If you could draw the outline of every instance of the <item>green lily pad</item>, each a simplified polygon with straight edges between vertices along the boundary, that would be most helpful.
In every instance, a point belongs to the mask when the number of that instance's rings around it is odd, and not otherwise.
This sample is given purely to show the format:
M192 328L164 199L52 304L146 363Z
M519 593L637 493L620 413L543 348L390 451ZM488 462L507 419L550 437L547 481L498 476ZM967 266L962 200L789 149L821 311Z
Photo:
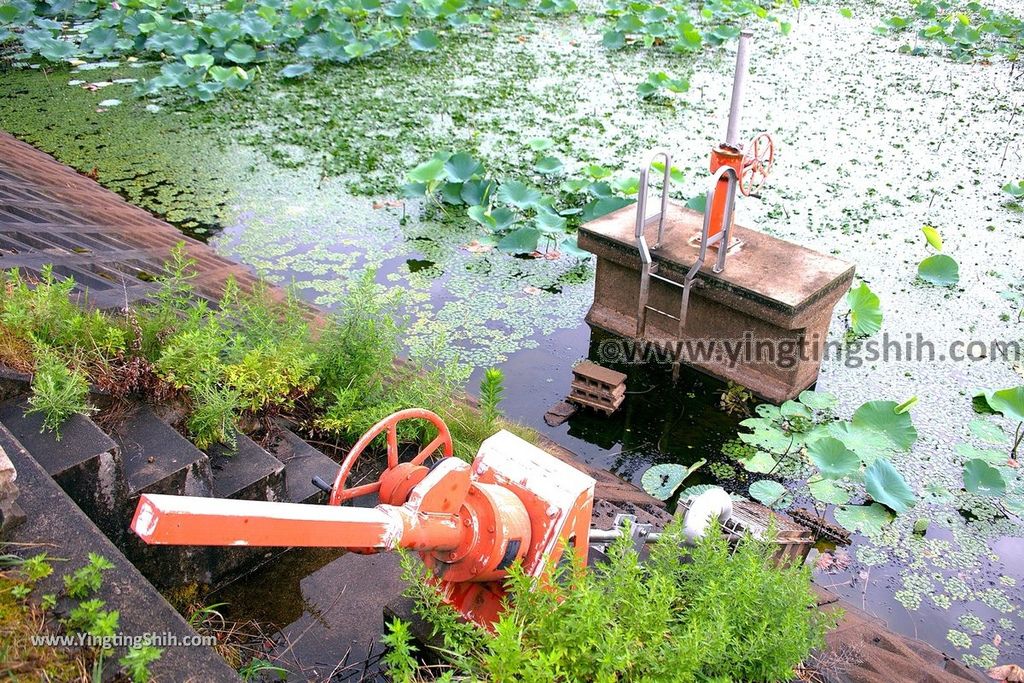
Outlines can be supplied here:
M521 209L527 209L536 206L543 196L541 192L535 188L528 186L521 182L517 181L507 181L502 183L498 190L497 196L498 200Z
M899 450L908 451L916 440L918 435L909 414L897 412L898 406L894 401L872 401L862 404L854 413L850 422L856 427L871 430L882 434Z
M847 302L850 308L850 322L854 333L858 336L868 336L880 331L883 317L879 297L870 289L866 283L861 283L857 288L851 289L847 296Z
M1015 387L992 392L988 397L988 402L992 409L1010 419L1016 422L1024 422L1024 385Z
M463 183L472 179L473 176L483 171L483 167L481 163L468 154L462 153L455 153L444 164L444 170L449 180L454 183Z
M976 437L987 443L1000 444L1005 443L1008 437L999 426L987 420L975 419L970 422L969 427L972 434Z
M781 484L775 481L769 480L761 480L750 484L749 491L751 497L764 505L768 507L776 507L786 496L788 492L786 488Z
M235 42L225 50L224 57L234 63L239 64L248 64L255 60L257 55L256 50L251 46L245 43L239 42Z
M950 286L956 284L959 280L959 267L957 262L946 254L937 254L928 257L921 262L918 269L918 273L922 280L938 286Z
M190 54L184 54L182 58L186 65L191 68L199 68L206 69L214 64L214 59L212 55L205 53L192 53Z
M861 465L861 459L857 454L847 448L843 442L833 437L825 437L816 440L807 447L808 456L818 469L822 477L829 479L839 479L854 473Z
M666 500L671 497L683 482L697 469L706 463L705 459L688 466L677 464L659 464L650 468L642 475L641 484L645 491L655 498L662 500Z
M497 247L499 250L512 253L531 253L536 251L541 234L540 231L532 227L523 227L511 232L499 241Z
M469 207L467 212L470 218L488 230L494 230L496 227L496 221L493 216L489 214L486 207L480 205Z
M916 503L917 499L916 495L902 476L886 458L879 458L870 465L865 472L865 487L869 495L876 501L883 504L898 513L905 512Z
M411 170L408 174L409 179L414 182L428 183L440 180L445 174L445 162L448 160L442 156L437 156L420 164Z
M421 30L409 38L409 45L415 50L427 52L435 50L441 45L437 35L433 31L427 30Z
M834 512L835 519L841 526L854 533L860 532L869 537L875 536L881 532L884 526L891 522L893 518L892 513L878 503L871 503L870 505L854 506L841 506L836 508Z
M807 406L799 402L791 400L787 400L780 406L780 414L784 417L800 417L810 419L812 415L811 409Z
M534 169L539 173L546 175L560 173L564 168L563 162L555 157L550 156L546 156L542 158L535 164Z
M1006 483L1000 471L983 460L979 459L974 459L965 463L963 475L965 488L970 492L982 496L999 497L1006 493Z
M590 252L583 249L578 246L577 235L572 235L560 244L559 249L563 255L577 259L582 259L589 258L594 255Z
M954 448L954 452L964 458L965 462L972 459L981 459L991 464L1000 465L1005 465L1008 459L1008 454L1003 451L992 449L986 449L978 448L971 444L967 443L958 443Z
M604 33L602 39L602 43L605 48L611 50L617 50L621 48L625 45L625 34L619 31L609 30Z
M837 399L834 395L829 393L810 390L805 390L798 395L798 400L803 404L814 410L832 410L837 404Z
M835 481L827 479L822 479L816 481L808 482L808 488L810 493L817 501L828 504L841 505L848 503L851 497L849 491L838 485Z
M312 64L304 63L297 63L293 64L290 64L281 69L278 73L281 77L290 79L293 78L298 78L312 72L314 68Z
M749 472L766 474L772 472L776 467L778 463L771 455L762 451L759 451L749 458L740 458L739 460L743 467Z

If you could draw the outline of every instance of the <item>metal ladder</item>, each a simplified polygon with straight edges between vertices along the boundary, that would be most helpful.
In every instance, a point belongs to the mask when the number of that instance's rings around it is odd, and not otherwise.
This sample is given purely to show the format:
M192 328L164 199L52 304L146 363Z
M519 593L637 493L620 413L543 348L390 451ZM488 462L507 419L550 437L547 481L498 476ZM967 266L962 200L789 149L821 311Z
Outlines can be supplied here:
M662 150L654 150L640 173L639 192L635 226L636 243L641 259L640 286L637 317L636 338L643 338L646 328L648 310L678 322L677 338L681 338L686 322L689 298L693 282L703 265L708 247L721 242L713 272L720 273L724 271L732 222L738 176L733 167L723 166L712 176L706 198L703 225L698 257L687 273L682 284L657 274L659 264L652 262L651 251L660 247L663 238L671 167L669 154ZM651 277L682 290L680 309L678 316L648 305L650 283ZM648 180L650 167L659 156L665 158L665 169L660 212L647 217L646 210L649 189ZM707 207L712 207L719 182L724 175L726 177L728 195L720 229L713 237L709 237L711 217ZM645 235L646 226L658 221L658 240L653 246L648 247Z

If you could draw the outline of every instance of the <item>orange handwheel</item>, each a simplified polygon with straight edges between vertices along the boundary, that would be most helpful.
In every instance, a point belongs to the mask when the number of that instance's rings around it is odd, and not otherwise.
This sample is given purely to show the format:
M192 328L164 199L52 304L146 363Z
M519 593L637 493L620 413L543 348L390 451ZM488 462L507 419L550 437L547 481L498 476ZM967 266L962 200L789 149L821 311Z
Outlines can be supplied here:
M758 133L748 144L742 163L742 170L739 180L740 190L745 196L749 196L759 190L766 180L774 161L774 145L773 140L767 132Z
M426 409L413 408L399 411L378 422L360 438L346 456L336 477L329 501L329 505L338 505L347 500L380 491L382 481L387 473L399 468L397 426L399 422L409 419L421 419L429 421L438 429L438 435L409 462L401 463L401 467L419 466L439 448L443 446L442 457L451 457L453 453L453 445L449 429L440 416ZM386 430L388 466L386 470L376 482L346 489L345 484L356 461L368 445Z

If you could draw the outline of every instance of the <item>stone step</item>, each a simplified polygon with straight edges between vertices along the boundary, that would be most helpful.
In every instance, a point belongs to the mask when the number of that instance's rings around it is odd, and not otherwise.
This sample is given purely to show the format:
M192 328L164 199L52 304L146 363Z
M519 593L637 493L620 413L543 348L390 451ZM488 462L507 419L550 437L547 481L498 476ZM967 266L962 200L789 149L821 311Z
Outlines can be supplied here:
M227 446L219 444L207 449L213 476L213 493L214 497L262 501L283 501L287 499L285 480L285 465L249 437L238 432L237 437L237 448L233 450Z
M213 495L213 482L209 458L172 427L159 418L149 406L139 403L134 405L132 413L114 432L114 437L121 449L130 496L134 498L142 493L156 493L177 495L208 496Z
M328 494L312 484L312 477L317 476L331 484L338 473L339 465L329 457L283 426L268 448L278 459L285 464L285 476L287 487L287 502L321 504L326 502Z
M196 638L196 632L168 603L53 480L37 461L4 426L0 424L0 450L6 453L17 470L20 493L18 501L26 516L26 521L12 530L5 551L28 557L44 550L55 560L53 574L40 580L33 594L35 599L46 593L62 594L64 576L86 564L90 553L100 554L114 564L114 568L104 573L102 584L96 597L103 600L107 610L116 610L119 615L119 633L129 636L153 633L178 639L179 647L163 647L162 656L149 666L154 681L238 681L238 674L208 645L180 646L188 639ZM117 668L115 662L126 653L126 647L119 644L107 659L105 680L109 679ZM66 615L77 603L63 596L54 609L56 617Z
M119 534L127 496L126 483L121 452L117 444L88 417L77 414L71 416L61 427L59 433L43 429L43 415L39 413L25 414L30 407L26 397L3 402L0 406L0 421L89 517L108 535L115 537Z

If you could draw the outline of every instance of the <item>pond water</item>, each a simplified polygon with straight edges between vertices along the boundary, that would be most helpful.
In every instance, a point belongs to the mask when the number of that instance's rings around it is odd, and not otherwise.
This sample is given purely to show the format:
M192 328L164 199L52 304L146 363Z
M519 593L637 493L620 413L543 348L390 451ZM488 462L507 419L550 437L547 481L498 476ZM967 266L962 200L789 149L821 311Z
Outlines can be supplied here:
M556 429L543 423L543 413L567 394L572 363L591 354L591 334L583 319L592 299L592 265L570 259L532 260L464 249L480 233L469 221L443 216L415 201L391 202L406 171L438 150L471 150L498 176L521 177L535 158L524 141L548 136L571 173L593 161L633 174L644 151L655 144L671 148L686 179L678 193L684 199L704 190L707 151L723 133L734 48L706 52L697 64L665 51L604 51L598 21L520 16L503 20L498 31L469 33L426 55L402 49L291 84L264 78L244 93L199 108L161 101L157 112L126 96L117 108L96 107L121 85L90 92L67 82L144 77L152 67L126 65L98 72L3 73L4 88L17 96L0 102L0 125L83 171L98 168L100 181L279 282L293 282L304 297L329 308L341 299L354 270L372 266L381 285L405 290L409 350L459 360L474 369L468 387L492 364L506 372L506 414L542 431L580 456L636 482L654 462L726 462L719 449L736 434L738 419L718 409L719 383L689 372L675 385L664 372L631 368L626 405L610 419L583 412ZM872 33L881 17L906 8L894 0L842 17L839 3L820 2L793 13L789 36L758 25L743 129L772 131L780 152L762 198L740 200L738 222L850 261L883 302L884 330L897 340L920 333L941 351L954 341L1019 340L1024 224L999 187L1024 175L1019 113L1024 93L1005 62L956 64L938 55L901 55L899 41ZM855 537L849 568L815 579L905 633L976 665L1024 661L1022 527L963 492L956 444L969 442L973 391L1021 384L1021 365L999 360L857 362L828 359L817 388L837 394L841 418L867 400L920 398L912 413L919 436L913 450L894 463L923 498L917 508L873 538ZM936 226L960 266L961 282L951 290L915 284L916 264L928 254L919 228ZM652 69L690 77L691 89L667 102L640 103L634 90ZM695 476L739 491L744 487L723 468L704 467ZM832 325L833 339L843 336L845 308L841 302ZM930 521L925 536L911 533L918 518ZM932 495L930 483L949 487L950 496Z

